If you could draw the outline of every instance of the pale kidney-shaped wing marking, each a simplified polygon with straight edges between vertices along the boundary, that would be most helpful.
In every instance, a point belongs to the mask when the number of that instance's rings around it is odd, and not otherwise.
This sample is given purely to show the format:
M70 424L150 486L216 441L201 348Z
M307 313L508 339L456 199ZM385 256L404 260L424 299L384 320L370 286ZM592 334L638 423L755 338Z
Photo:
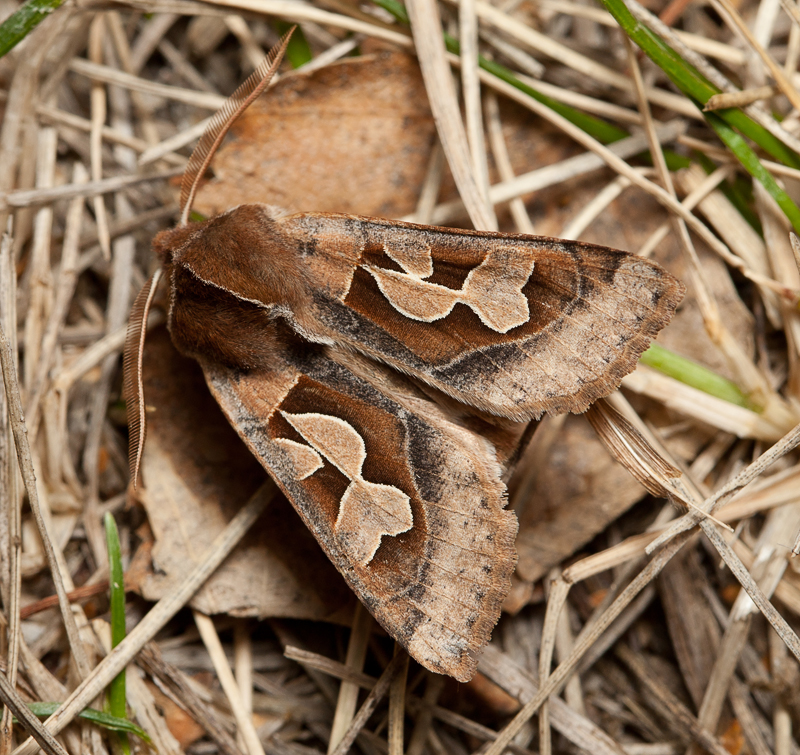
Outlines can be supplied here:
M470 271L461 289L457 290L422 280L417 275L401 273L368 265L363 266L373 277L382 293L397 311L410 318L424 322L432 322L446 317L459 301L471 308L486 326L499 333L504 333L527 322L529 318L528 302L522 290L533 272L534 262L531 256L523 254L513 246L500 245L494 247L479 266Z
M396 487L365 481L361 473L366 454L364 440L350 424L336 417L316 413L296 414L280 413L303 438L351 481L341 500L339 513L333 529L353 559L363 566L371 562L384 535L393 536L409 530L414 525L409 497Z
M203 364L210 388L238 432L282 488L341 573L376 618L424 667L466 682L475 674L478 654L488 640L510 586L514 563L515 516L503 508L506 503L500 468L493 448L486 440L448 419L444 411L387 369L339 350L315 350L305 347L281 353L286 361L267 371L239 373L212 363ZM303 416L310 410L327 416L342 417L362 434L367 454L363 473L368 476L373 457L391 464L393 484L410 495L414 527L397 537L386 537L367 565L355 561L344 539L334 530L341 499L350 482L329 463L305 481L297 482L289 459L275 440L290 433L300 445L307 441L289 429L279 411ZM369 426L382 429L369 437L356 417L369 419ZM302 361L303 375L288 360ZM264 421L265 413L273 411L276 422Z
M276 438L275 441L284 451L289 457L293 466L295 479L300 481L309 477L322 467L324 463L319 453L309 446L288 439L280 438Z
M491 250L482 264L470 271L464 285L461 300L473 309L485 325L498 332L504 333L513 328L525 324L529 318L529 310L527 298L521 290L529 280L534 268L534 259L518 247L497 245Z

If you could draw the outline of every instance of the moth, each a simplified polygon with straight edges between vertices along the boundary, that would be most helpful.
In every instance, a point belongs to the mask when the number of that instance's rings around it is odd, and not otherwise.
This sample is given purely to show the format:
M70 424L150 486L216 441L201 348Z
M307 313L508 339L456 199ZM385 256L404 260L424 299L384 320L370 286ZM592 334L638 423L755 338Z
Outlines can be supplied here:
M683 294L682 284L653 262L604 247L543 237L457 230L333 213L291 213L265 205L241 205L202 223L187 222L193 196L214 152L234 120L270 82L289 41L284 39L216 116L194 152L183 179L181 225L157 235L152 244L163 265L141 292L133 308L125 354L125 392L128 403L133 481L137 479L144 438L142 359L146 318L160 277L169 287L168 328L177 349L199 361L210 390L242 439L283 491L352 589L385 629L424 667L465 682L471 678L508 592L515 563L516 518L508 509L502 469L493 444L462 420L467 413L523 421L549 413L584 411L593 401L612 392L673 313Z

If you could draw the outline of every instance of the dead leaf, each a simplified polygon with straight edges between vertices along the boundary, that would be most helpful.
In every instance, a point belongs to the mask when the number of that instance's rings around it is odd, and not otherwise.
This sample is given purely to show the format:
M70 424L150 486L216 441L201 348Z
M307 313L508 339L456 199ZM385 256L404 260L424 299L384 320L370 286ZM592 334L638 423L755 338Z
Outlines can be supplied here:
M578 550L642 497L644 489L623 467L613 460L598 439L584 417L569 416L551 446L546 458L538 459L539 469L530 496L516 508L520 526L517 542L518 559L517 576L528 581L535 581Z
M413 211L426 173L435 130L416 59L402 53L388 53L345 60L307 74L299 73L286 76L250 107L231 129L232 137L216 154L213 165L215 176L200 192L194 209L211 216L243 202L261 202L292 210L307 210L398 217Z

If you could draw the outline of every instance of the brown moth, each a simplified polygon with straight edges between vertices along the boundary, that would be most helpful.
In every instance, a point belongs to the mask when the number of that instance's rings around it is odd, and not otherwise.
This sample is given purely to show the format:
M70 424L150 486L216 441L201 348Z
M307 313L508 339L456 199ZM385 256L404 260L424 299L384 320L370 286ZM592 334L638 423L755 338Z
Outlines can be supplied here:
M481 414L526 421L548 412L580 412L615 389L672 314L683 295L683 285L653 262L603 247L542 237L456 230L340 214L290 213L265 205L242 205L202 223L186 224L193 195L213 153L236 116L265 88L285 51L286 38L220 112L197 147L184 176L181 226L158 234L153 243L169 287L168 326L176 348L200 362L211 391L237 432L283 491L356 594L388 632L424 667L465 681L471 678L508 592L515 561L516 520L507 505L501 467L492 443L463 425L446 406L455 400ZM132 478L136 480L144 435L141 363L146 317L160 273L143 288L132 313L125 363L131 434Z

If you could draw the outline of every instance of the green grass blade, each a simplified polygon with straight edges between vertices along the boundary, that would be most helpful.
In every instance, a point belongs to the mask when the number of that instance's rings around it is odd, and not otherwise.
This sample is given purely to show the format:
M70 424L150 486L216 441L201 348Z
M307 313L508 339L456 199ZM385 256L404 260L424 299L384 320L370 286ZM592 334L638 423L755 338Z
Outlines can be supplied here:
M753 410L755 409L744 393L732 382L703 366L670 351L656 343L652 343L648 350L643 353L640 359L641 363L651 367L685 384L741 407Z
M134 735L151 745L152 740L143 729L127 719L118 717L90 708L86 708L77 715L81 718L109 730ZM31 711L39 718L46 719L56 712L61 703L55 702L37 702L27 704Z
M104 519L109 565L111 635L112 648L117 646L126 636L125 612L125 593L121 551L117 527L114 518L110 513L106 513ZM126 673L124 669L111 682L108 689L108 702L110 713L113 717L125 720L127 715L126 700ZM120 732L119 736L123 751L128 755L131 751L126 732Z
M582 112L543 94L518 79L508 68L479 55L479 63L480 67L490 73L545 105L600 141L605 144L609 144L629 136L628 132L591 115ZM455 39L445 33L445 40L448 50L457 55L461 49Z
M623 30L665 73L682 92L696 102L704 104L713 94L717 94L720 90L708 81L696 68L686 61L657 35L636 19L630 12L622 0L602 0L603 4L621 26ZM757 144L776 159L791 167L800 168L800 157L763 127L754 121L737 107L718 111L717 116Z
M407 25L410 25L410 18L403 3L398 0L372 0L375 4L383 8L394 16L399 21Z
M7 18L0 26L0 57L4 56L23 39L37 25L62 4L64 0L29 0Z
M795 233L800 234L800 209L782 188L778 184L772 175L761 163L758 157L743 138L724 121L714 113L705 113L708 123L748 172L762 184L769 194L773 197L793 226Z

